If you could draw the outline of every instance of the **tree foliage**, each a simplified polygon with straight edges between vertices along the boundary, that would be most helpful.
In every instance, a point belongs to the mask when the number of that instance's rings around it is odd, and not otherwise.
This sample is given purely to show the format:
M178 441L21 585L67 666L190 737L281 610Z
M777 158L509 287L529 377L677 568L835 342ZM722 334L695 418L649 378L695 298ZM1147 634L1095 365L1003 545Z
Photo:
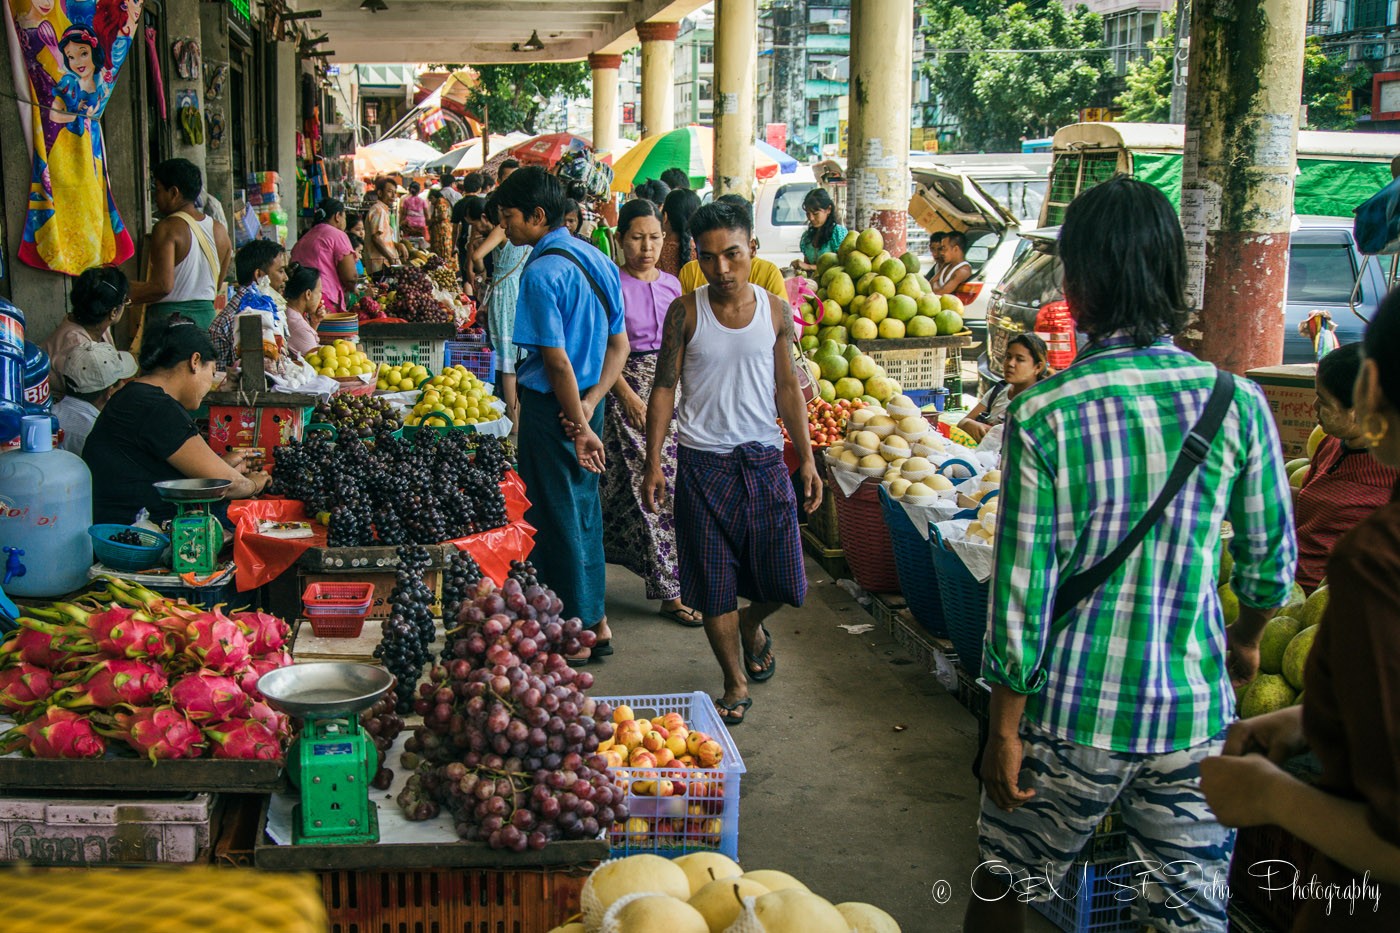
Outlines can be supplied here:
M1320 40L1316 37L1308 37L1305 43L1304 53L1303 102L1308 106L1307 124L1309 128L1319 130L1350 130L1356 126L1356 117L1349 96L1352 91L1370 92L1372 73L1364 64L1350 71L1344 69L1346 54L1340 51L1328 53L1323 50Z
M503 133L519 130L534 135L537 131L537 120L552 95L579 96L587 92L590 73L585 62L567 63L540 63L472 66L479 79L468 92L466 106L480 118L488 120L490 132Z
M1369 93L1372 73L1364 64L1349 71L1345 69L1346 55L1341 52L1326 52L1318 36L1305 39L1303 63L1302 103L1307 105L1307 128L1317 130L1346 131L1356 126L1356 115L1349 106L1352 92ZM1152 45L1152 57L1131 63L1127 77L1127 90L1116 98L1115 103L1123 112L1117 119L1127 122L1163 122L1169 118L1174 34L1164 14L1163 33Z
M1161 34L1149 45L1149 55L1130 61L1125 78L1126 88L1115 100L1115 106L1122 111L1117 119L1124 122L1163 123L1170 119L1170 101L1174 69L1175 45L1175 12L1165 12L1161 18Z
M964 144L981 149L1017 149L1021 138L1047 136L1058 127L1077 120L1080 109L1094 105L1104 91L1112 65L1103 50L1103 20L1082 6L1070 12L1057 0L1029 0L1008 4L989 0L946 0L920 3L929 62L923 67L944 110L959 121ZM999 50L1034 50L1021 54Z

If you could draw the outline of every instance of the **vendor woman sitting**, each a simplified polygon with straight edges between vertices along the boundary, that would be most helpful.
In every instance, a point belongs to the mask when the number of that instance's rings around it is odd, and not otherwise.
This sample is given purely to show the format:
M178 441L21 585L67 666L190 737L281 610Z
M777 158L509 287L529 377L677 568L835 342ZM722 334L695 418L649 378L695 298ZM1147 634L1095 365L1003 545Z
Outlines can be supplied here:
M97 523L131 524L143 507L158 524L174 517L174 505L162 499L152 484L162 481L190 478L230 480L225 498L247 498L261 493L271 480L265 472L246 472L241 453L219 457L200 436L189 411L199 408L212 385L215 371L214 351L207 334L191 321L176 313L167 318L148 323L139 358L141 374L112 397L96 420L82 454L93 476L93 520Z

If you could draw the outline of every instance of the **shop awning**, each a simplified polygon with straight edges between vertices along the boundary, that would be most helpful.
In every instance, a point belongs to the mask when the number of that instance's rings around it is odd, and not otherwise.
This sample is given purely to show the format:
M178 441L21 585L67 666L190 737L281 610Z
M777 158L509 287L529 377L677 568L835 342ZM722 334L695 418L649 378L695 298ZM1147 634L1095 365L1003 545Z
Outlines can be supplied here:
M321 16L313 21L314 28L330 37L324 48L334 50L333 63L458 62L474 64L581 60L593 52L620 53L637 44L635 24L646 21L677 21L704 5L705 0L454 0L382 0L384 9L375 13L364 7L367 0L291 0L289 5L298 10L320 10ZM545 48L537 51L519 49L536 31Z

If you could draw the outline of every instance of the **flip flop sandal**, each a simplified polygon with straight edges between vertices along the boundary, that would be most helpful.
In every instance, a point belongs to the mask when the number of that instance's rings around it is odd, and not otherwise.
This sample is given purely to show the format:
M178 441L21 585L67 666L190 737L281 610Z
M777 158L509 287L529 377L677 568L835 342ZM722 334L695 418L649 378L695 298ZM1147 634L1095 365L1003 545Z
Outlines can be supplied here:
M726 704L721 697L713 699L721 720L730 728L742 724L753 701L747 697L732 704L727 704Z
M592 656L598 658L612 656L614 653L610 638L596 641L592 651Z
M704 628L703 616L692 609L685 609L660 609L659 615L683 627L692 628Z
M763 629L765 640L764 644L756 654L751 654L745 649L743 653L745 664L745 673L748 680L760 683L765 682L772 678L776 670L776 657L772 652L772 638L765 625ZM769 659L766 665L762 661L763 655L768 655ZM755 672L751 669L751 665L758 665L760 670Z

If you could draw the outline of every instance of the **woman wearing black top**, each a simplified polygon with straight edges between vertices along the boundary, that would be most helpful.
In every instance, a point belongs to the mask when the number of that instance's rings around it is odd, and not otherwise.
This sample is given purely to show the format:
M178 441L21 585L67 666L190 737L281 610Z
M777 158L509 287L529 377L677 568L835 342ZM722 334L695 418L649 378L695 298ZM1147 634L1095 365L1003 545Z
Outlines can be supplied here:
M157 523L174 517L174 505L160 498L152 484L161 481L188 478L227 479L232 483L224 495L226 499L247 498L261 493L271 480L265 472L247 472L242 454L217 455L199 434L189 411L199 408L213 384L216 356L207 334L192 322L177 314L148 326L139 356L141 374L113 397L96 420L82 454L93 475L94 522L129 524L143 507Z

